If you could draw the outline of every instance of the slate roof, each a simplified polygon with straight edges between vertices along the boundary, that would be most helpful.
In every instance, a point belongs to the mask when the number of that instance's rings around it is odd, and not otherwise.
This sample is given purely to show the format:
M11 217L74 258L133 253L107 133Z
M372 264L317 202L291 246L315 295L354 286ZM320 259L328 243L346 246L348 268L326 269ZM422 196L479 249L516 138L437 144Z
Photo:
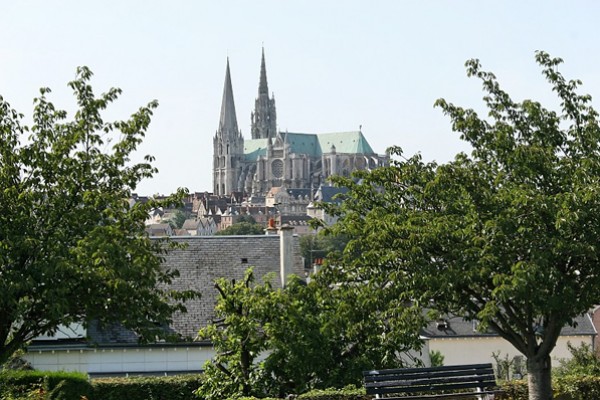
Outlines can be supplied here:
M183 224L182 227L182 229L187 230L196 230L200 224L200 221L196 219L186 219Z
M280 215L281 224L287 224L291 226L307 226L309 221L313 219L313 218L307 215L282 215L281 217Z
M493 331L481 332L477 331L477 321L467 321L461 317L453 316L449 316L443 320L446 324L442 323L442 320L430 322L422 332L423 336L429 338L464 338L487 337L496 337L499 335ZM584 314L576 319L576 327L566 326L561 331L561 336L587 336L596 335L596 331L588 314Z
M328 203L332 203L334 202L339 204L341 201L340 197L344 196L338 196L338 198L334 199L334 195L335 196L339 194L344 194L348 192L348 188L344 187L326 186L320 186L315 196L315 201L318 201Z

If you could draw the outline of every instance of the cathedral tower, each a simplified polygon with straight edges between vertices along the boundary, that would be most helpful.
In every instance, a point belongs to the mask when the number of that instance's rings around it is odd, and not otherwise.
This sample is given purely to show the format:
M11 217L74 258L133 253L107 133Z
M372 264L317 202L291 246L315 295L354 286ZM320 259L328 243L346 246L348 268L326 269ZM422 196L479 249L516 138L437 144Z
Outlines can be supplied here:
M213 141L214 145L213 158L213 185L214 193L218 195L229 195L234 191L239 190L237 186L240 172L240 164L243 159L244 149L244 141L241 132L238 128L233 95L229 63L229 59L227 59L226 73L223 94L219 126Z
M274 96L269 97L266 72L264 49L263 47L262 55L258 97L255 101L255 110L251 114L251 131L252 139L274 138L276 135L276 112Z

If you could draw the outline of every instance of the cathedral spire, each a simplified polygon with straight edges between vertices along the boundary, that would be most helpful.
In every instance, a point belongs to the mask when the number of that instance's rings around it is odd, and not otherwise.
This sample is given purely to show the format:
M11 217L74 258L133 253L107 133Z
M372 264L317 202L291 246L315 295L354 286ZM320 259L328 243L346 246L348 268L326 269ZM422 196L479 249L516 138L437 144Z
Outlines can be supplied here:
M243 180L239 173L241 169L239 163L244 147L244 140L238 127L233 95L229 62L229 58L227 58L227 63L222 102L219 126L213 141L213 179L214 193L221 196L228 195L239 190Z
M265 59L264 46L262 49L261 69L260 74L259 91L259 95L264 94L268 96L268 89L266 73L266 66Z
M262 52L258 99L255 100L255 108L251 115L251 133L253 139L268 138L273 138L276 134L276 118L275 99L269 97L266 73L266 68L264 46Z
M224 85L220 119L219 130L224 133L234 134L238 132L238 128L236 115L233 94L230 71L229 58L227 58L227 63L225 81Z

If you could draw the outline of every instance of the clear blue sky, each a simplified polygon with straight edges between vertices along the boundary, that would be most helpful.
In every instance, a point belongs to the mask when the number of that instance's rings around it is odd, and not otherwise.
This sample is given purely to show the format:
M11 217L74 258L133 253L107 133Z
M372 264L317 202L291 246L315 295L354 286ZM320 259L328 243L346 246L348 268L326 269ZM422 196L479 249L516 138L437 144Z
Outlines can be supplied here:
M534 50L543 50L566 60L561 70L567 77L583 79L583 92L600 96L600 1L417 1L385 0L371 1L283 0L193 1L116 0L90 1L0 0L0 94L21 112L29 116L39 87L52 87L51 99L61 108L72 110L74 102L66 83L74 78L76 66L87 65L95 72L93 84L98 94L115 85L125 92L107 116L123 118L148 101L158 98L160 105L139 156L154 154L160 173L137 188L140 194L168 193L183 185L193 191L212 190L212 140L218 123L226 60L229 55L238 121L245 138L250 136L250 116L258 88L261 46L265 47L269 88L275 94L279 129L297 132L331 132L361 129L375 150L381 153L392 144L403 147L407 155L420 151L426 160L448 161L466 147L451 130L449 121L432 103L441 96L456 104L481 109L480 82L465 77L464 62L470 58L480 58L484 68L495 72L503 86L517 100L533 98L552 105L556 104L534 61Z

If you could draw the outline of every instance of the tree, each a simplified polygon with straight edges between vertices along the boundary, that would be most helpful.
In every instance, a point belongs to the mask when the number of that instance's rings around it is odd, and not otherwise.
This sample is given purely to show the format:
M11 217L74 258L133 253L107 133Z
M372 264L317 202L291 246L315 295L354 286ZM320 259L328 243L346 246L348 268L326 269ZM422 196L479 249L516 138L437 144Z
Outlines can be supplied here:
M260 383L266 381L261 378L261 367L255 362L259 354L267 349L265 336L263 328L265 316L273 303L270 299L274 292L267 278L262 285L254 285L254 273L251 268L246 271L243 281L220 279L216 280L215 287L220 294L215 309L216 319L206 327L201 329L198 335L200 339L209 339L217 352L216 357L205 364L203 383L196 393L203 399L212 400L264 394L264 389Z
M347 242L345 235L339 235L335 236L322 234L322 232L318 232L317 234L302 235L299 239L301 254L305 262L305 268L311 268L314 261L318 258L322 259L327 257L331 253L342 252Z
M190 213L184 210L179 209L175 211L174 210L173 216L168 222L172 229L178 229L182 228L187 218L189 217Z
M165 289L178 272L161 270L162 255L169 247L162 241L150 240L144 232L144 222L151 208L169 205L179 202L184 194L183 190L161 202L155 201L129 206L128 200L140 181L153 175L156 171L148 155L142 163L130 163L130 157L144 137L157 102L152 102L141 108L125 121L105 122L100 113L119 96L120 90L114 88L96 98L89 82L93 73L86 67L78 68L76 79L69 83L77 100L78 109L72 120L67 120L67 112L56 109L46 96L51 90L41 89L41 96L34 100L33 125L29 128L21 124L22 115L13 110L4 99L0 97L0 294L0 364L35 336L54 333L60 325L95 320L101 323L117 322L138 332L142 340L152 340L165 334L162 327L170 322L171 313L185 310L184 301L197 295L193 291L177 292Z
M600 247L597 242L600 229L600 130L597 113L590 104L591 96L577 94L578 80L566 80L558 70L562 60L538 51L535 58L560 102L560 112L551 111L531 99L516 103L501 88L493 74L482 70L477 59L466 62L467 74L482 81L489 118L480 118L475 111L456 106L442 99L435 102L451 120L453 129L473 147L470 155L462 153L446 164L424 163L419 155L393 161L389 167L355 174L361 181L339 178L336 183L349 187L348 200L339 205L323 205L327 212L341 216L333 231L347 233L351 239L338 265L343 266L346 276L357 276L368 286L385 283L385 291L411 295L414 307L431 307L441 313L453 313L471 320L479 319L482 330L489 326L527 358L530 399L552 399L550 354L563 327L588 310L600 297ZM401 149L395 148L391 152L401 157Z
M264 362L265 376L270 377L275 393L282 398L289 394L299 394L312 389L340 388L350 384L361 385L363 381L362 371L372 369L374 365L384 368L395 368L415 364L410 351L420 349L422 344L419 335L422 324L422 314L413 308L399 304L399 299L390 299L386 297L365 296L362 290L352 290L358 286L350 281L333 286L330 282L336 282L329 274L336 269L328 268L312 276L308 284L296 277L272 297L274 301L265 318L265 332L270 354ZM397 306L386 310L382 306L389 300Z
M264 234L264 227L260 225L255 223L245 222L238 222L220 231L216 232L216 235L257 235Z
M349 384L362 384L362 370L371 368L376 361L384 367L401 367L406 358L403 351L420 347L419 329L405 329L407 325L414 326L414 318L421 321L421 313L413 314L413 308L395 308L393 323L387 323L373 307L347 291L333 290L325 276L318 275L307 284L294 276L282 290L271 287L269 275L263 284L255 284L253 272L249 268L243 281L218 279L215 286L219 294L215 310L215 320L199 332L199 337L211 340L217 352L216 357L205 365L203 385L196 394L209 400L253 395L257 396L299 394L314 388L342 387ZM267 355L263 362L257 362L257 357L263 352ZM388 299L377 299L382 302Z

